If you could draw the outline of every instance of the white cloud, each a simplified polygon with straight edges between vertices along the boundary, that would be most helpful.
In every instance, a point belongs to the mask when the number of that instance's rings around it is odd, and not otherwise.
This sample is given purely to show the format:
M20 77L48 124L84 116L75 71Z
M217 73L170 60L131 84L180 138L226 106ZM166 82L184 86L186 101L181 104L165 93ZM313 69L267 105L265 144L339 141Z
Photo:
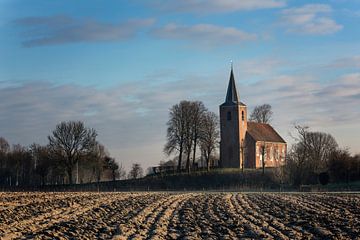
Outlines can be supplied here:
M282 23L287 27L289 32L300 34L321 35L332 34L337 32L341 30L343 26L337 23L329 15L332 11L331 6L324 4L308 4L301 7L290 8L282 11Z
M119 23L107 23L89 19L80 19L67 16L51 16L47 17L30 17L18 19L14 21L15 25L24 29L23 36L24 34L25 39L22 43L24 47L33 47L49 45L54 45L70 43L83 42L119 41L134 37L138 31L153 24L155 20L153 19L135 19Z
M350 57L346 57L337 59L330 64L329 63L328 67L333 68L333 67L338 68L360 68L360 56L352 56Z
M242 43L244 41L253 41L258 37L254 34L248 33L236 28L232 27L225 27L216 25L206 24L198 24L190 26L180 25L171 23L160 28L156 29L151 33L155 36L161 38L186 40L195 41L201 44L210 45L238 44Z
M186 12L206 14L211 13L220 13L241 11L248 10L264 9L273 8L278 8L286 6L286 0L185 0L179 1L175 0L171 1L167 0L158 0L156 1L152 1L149 4L155 8L164 10L168 11L181 12Z
M350 73L352 74L347 74L342 76L336 83L332 84L331 84L322 90L322 94L326 94L330 97L335 97L342 98L342 100L351 99L360 99L360 73Z

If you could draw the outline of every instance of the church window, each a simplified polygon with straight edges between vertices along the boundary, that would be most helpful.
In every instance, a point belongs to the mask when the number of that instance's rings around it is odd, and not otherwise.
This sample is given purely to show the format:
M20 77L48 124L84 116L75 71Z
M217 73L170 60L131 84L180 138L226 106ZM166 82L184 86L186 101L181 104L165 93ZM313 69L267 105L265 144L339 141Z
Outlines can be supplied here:
M229 112L231 111L227 112L227 120L230 121L231 119L231 112Z
M245 118L244 117L244 111L242 111L242 120L243 122Z

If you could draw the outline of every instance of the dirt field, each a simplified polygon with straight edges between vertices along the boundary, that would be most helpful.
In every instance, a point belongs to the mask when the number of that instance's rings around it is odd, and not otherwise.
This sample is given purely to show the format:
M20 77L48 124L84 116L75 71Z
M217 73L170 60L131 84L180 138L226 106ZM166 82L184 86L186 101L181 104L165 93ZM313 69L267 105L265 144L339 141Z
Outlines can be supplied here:
M243 238L296 239L302 238L335 239L360 239L360 194L315 194L241 193L0 193L0 239L7 239L94 239L98 238L105 239L229 239Z

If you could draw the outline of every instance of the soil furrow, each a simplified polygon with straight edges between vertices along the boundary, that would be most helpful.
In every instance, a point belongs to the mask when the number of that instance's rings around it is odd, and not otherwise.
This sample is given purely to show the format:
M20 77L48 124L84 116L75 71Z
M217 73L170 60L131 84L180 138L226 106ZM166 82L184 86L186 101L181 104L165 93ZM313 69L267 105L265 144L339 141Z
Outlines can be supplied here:
M247 230L247 234L252 238L263 238L270 237L267 233L262 230L262 226L260 222L259 224L256 219L244 209L240 194L234 194L231 198L232 203L235 208L236 211L244 220L243 224Z
M50 226L64 221L68 219L73 218L84 213L84 212L89 211L96 207L102 203L97 200L101 199L98 197L93 198L82 198L82 202L79 204L74 204L70 206L63 207L57 208L49 212L39 215L17 222L11 223L13 224L8 225L7 230L4 232L5 238L11 239L20 235L28 235L29 233L33 233L41 231L41 230ZM24 226L20 230L19 226ZM21 230L21 232L18 231Z
M359 239L360 233L359 194L325 193L194 193L162 193L150 192L128 193L0 193L0 239L155 239L276 239Z
M165 202L169 200L167 199L171 198L171 196L164 194L158 194L156 199L152 198L154 199L149 198L145 206L138 212L130 218L129 218L127 222L122 222L124 223L119 224L118 229L119 234L118 235L121 235L123 240L124 239L131 238L131 236L134 236L140 232L142 232L145 226L145 221L149 215L153 214L154 210L158 209Z

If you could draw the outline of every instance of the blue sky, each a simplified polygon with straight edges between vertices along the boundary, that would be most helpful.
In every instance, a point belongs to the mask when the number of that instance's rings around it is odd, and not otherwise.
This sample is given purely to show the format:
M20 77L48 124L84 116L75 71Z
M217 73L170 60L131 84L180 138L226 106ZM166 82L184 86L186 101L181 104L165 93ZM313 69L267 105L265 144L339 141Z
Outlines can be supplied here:
M168 158L162 153L165 137L168 108L183 99L202 100L210 110L217 112L224 98L229 75L230 61L234 62L235 75L241 100L247 104L250 110L257 104L269 103L273 106L274 116L272 124L287 141L291 144L290 132L294 123L309 125L313 130L330 132L342 147L349 147L351 152L360 153L360 113L360 0L301 1L287 0L198 0L170 1L160 0L110 1L91 0L65 1L54 1L0 0L0 135L12 143L27 145L33 142L46 143L47 136L59 121L70 120L81 120L98 130L100 141L106 145L113 156L127 167L133 162L141 162L145 168Z

